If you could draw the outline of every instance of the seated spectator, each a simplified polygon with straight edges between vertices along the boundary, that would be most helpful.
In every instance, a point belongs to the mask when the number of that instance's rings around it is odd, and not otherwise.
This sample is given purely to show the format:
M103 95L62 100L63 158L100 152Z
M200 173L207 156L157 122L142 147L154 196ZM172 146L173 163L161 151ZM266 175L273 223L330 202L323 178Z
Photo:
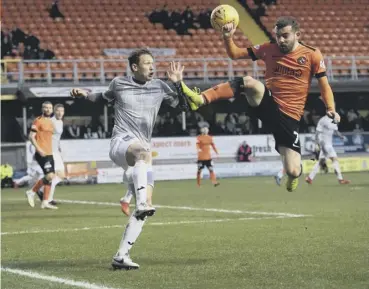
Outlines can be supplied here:
M190 28L195 28L194 23L194 14L190 7L188 5L187 7L183 13L182 14L182 18L189 29Z
M3 58L6 56L12 56L13 46L12 38L12 34L8 32L5 30L1 30L1 58Z
M238 122L235 114L233 113L229 114L228 114L225 119L225 127L226 133L231 134L236 134L236 126Z
M12 31L11 30L12 36L12 40L15 47L17 47L19 43L24 43L25 40L27 35L26 34L26 33L22 31L22 30L17 27L14 27Z
M201 11L198 16L198 21L201 29L207 29L212 28L210 20L211 12L208 8L208 10L206 10L205 9Z
M48 49L48 45L42 44L41 43L40 48L38 51L38 59L46 60L55 59L55 55L54 52Z
M9 187L13 187L13 179L12 181L13 173L13 168L7 163L2 165L1 166L1 188Z
M70 138L76 139L80 138L81 134L80 133L80 127L76 125L75 121L72 121L72 123L69 127L68 125L68 133Z
M173 28L173 24L170 19L169 14L169 10L168 12L167 7L165 4L162 9L159 13L159 17L160 21L163 25L165 29L171 29Z
M355 125L357 122L359 116L357 115L359 114L355 112L354 109L350 109L347 113L348 129L349 131L353 131L355 129Z
M27 60L33 60L38 58L38 50L31 47L32 46L28 46L30 45L26 46L23 52L23 56L20 51L19 55L24 59Z
M99 138L97 132L93 132L91 126L87 126L87 129L85 133L84 134L84 139L97 139Z
M250 146L248 145L246 141L244 141L240 146L237 152L237 161L240 162L250 162L251 160L252 150Z
M25 47L30 46L31 49L35 49L38 50L39 48L40 41L36 36L32 35L29 35L25 37L24 43Z
M54 19L63 18L64 18L64 16L60 11L58 5L58 0L55 0L52 4L51 9L50 7L49 13L50 17Z
M358 122L357 124L356 122L355 127L353 131L353 132L358 133L364 132L364 130Z
M151 12L148 16L149 21L152 23L160 23L161 21L160 16L160 12L156 7L155 10Z
M97 135L99 139L105 139L106 137L106 133L101 125L100 124L97 128Z
M183 19L179 22L174 24L173 27L179 36L180 35L188 35L193 36L191 35L193 34L188 31L189 27L188 23Z
M174 26L176 23L180 23L182 19L181 13L180 13L179 9L177 9L170 14L170 19Z

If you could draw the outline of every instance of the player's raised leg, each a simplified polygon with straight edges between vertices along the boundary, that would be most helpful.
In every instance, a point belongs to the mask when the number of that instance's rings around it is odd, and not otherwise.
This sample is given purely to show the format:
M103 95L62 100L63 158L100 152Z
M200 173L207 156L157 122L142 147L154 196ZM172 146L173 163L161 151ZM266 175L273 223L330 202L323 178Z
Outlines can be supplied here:
M134 142L129 146L127 150L126 155L127 164L133 167L132 176L133 181L135 189L136 201L136 208L135 213L138 218L142 218L153 215L155 212L155 208L147 204L147 182L148 184L147 175L148 168L151 160L151 153L148 147L144 147L140 142Z
M297 188L298 184L298 179L302 173L301 158L301 154L292 149L280 145L278 149L283 161L285 171L288 177L286 184L286 186L287 190L291 192L295 190Z
M191 106L191 108L195 110L201 106L205 105L218 100L225 99L229 99L240 96L245 96L250 106L255 107L259 106L263 98L265 90L265 87L263 83L249 76L243 77L237 77L233 80L223 83L217 85L200 93L198 91L192 90L182 81L182 88L185 95L189 97Z

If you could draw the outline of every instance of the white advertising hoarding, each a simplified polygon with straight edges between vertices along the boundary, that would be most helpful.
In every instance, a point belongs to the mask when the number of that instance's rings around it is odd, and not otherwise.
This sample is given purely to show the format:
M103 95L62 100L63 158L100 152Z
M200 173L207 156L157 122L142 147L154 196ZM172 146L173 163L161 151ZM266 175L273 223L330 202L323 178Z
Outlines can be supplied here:
M252 147L253 157L259 157L278 156L278 153L274 150L275 143L272 135L244 135L240 136L214 136L214 142L219 152L219 157L224 158L236 158L237 151L240 145L245 141ZM109 161L110 139L89 139L87 140L61 140L61 147L63 158L65 162ZM196 141L196 137L169 137L165 138L153 138L151 144L151 148L156 159L161 160L184 159L189 159L193 160L197 159ZM31 161L34 151L31 144L27 142L27 159L28 163Z
M238 163L215 163L214 167L218 178L235 177L258 176L267 176L276 174L282 165L280 161L272 161L268 162L260 162ZM177 180L196 179L197 164L166 165L153 165L153 172L155 181L168 180ZM123 170L120 168L109 168L107 169L98 169L97 183L123 183ZM209 178L209 173L207 169L203 169L203 178Z

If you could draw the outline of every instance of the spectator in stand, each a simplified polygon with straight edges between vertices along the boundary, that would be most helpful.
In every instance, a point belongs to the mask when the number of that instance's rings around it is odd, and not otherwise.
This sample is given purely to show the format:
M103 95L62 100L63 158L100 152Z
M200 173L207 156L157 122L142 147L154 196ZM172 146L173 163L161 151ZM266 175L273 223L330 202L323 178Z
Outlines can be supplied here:
M167 9L167 5L164 5L162 9L159 13L159 18L165 29L171 29L173 28L173 24L170 19L169 15L169 11Z
M12 37L12 33L7 31L4 29L5 30L1 30L1 58L3 58L6 56L12 56L13 46Z
M13 182L12 178L13 176L13 168L7 163L2 165L1 166L1 188L9 187L13 187Z
M236 134L236 129L237 121L236 117L234 113L231 113L227 115L225 119L225 127L226 133L231 134Z
M186 24L188 28L195 28L194 23L194 14L192 10L191 10L189 6L187 6L187 7L182 14L182 18Z
M175 26L179 23L181 22L182 18L181 14L179 9L177 9L173 11L170 15L170 19L173 25L174 26Z
M255 10L255 14L257 18L259 18L263 16L267 16L266 12L266 8L264 4L260 4L262 5L259 5L257 9Z
M240 146L237 152L237 161L240 162L250 162L251 160L252 150L250 146L248 145L246 141L244 141Z
M71 125L67 127L69 128L68 129L69 137L75 139L76 139L80 138L81 134L80 133L80 127L76 125L75 121L73 120Z
M183 18L180 22L176 23L175 24L173 27L174 28L178 35L188 35L193 36L191 35L193 34L188 31L189 27L187 23Z
M40 49L38 51L38 59L46 60L55 59L55 55L54 52L49 49L48 45L42 44L40 44Z
M361 133L365 131L364 130L358 122L357 124L356 122L355 127L353 131L353 132L357 133Z
M211 10L207 9L206 11L205 9L201 11L198 16L198 20L200 27L200 28L204 29L208 29L212 28L210 20L211 12Z
M12 31L11 30L12 36L12 40L15 47L17 47L19 43L24 43L27 35L22 30L17 27L14 27Z
M98 139L98 135L97 132L93 132L91 126L87 126L86 132L84 134L84 139Z
M98 125L97 130L97 135L99 139L105 139L106 137L106 133L101 125Z
M359 115L358 117L358 113L355 112L354 109L350 109L347 113L348 127L348 129L349 131L353 131L355 129L355 125L357 122Z
M224 135L226 134L225 129L225 128L224 124L220 121L218 121L212 129L213 134L216 135Z
M27 35L24 41L24 43L25 47L29 46L32 50L38 50L39 48L40 41L36 36L32 35Z
M23 55L21 53L19 49L19 56L21 56L26 60L33 60L38 58L38 49L35 49L28 45L29 46L26 46L24 50Z
M369 111L368 111L366 116L362 118L363 127L364 131L369 131Z
M58 0L55 0L52 4L51 8L49 10L49 16L54 19L63 18L64 18L64 16L59 9L58 4Z
M161 13L156 7L155 10L151 12L148 16L148 18L150 22L155 24L156 23L161 23L161 17L160 19L161 14L159 13Z

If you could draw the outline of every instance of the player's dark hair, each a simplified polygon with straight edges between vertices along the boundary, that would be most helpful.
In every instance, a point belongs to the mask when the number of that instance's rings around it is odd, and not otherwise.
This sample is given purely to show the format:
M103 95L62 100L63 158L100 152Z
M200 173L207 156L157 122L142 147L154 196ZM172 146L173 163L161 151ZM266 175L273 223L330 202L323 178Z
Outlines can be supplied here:
M293 31L295 31L295 32L300 30L300 27L298 22L297 19L291 16L282 16L277 19L275 26L277 30L281 29L287 26L291 26Z
M57 110L59 108L64 108L64 105L60 103L59 103L54 106L54 110Z
M131 71L133 71L132 66L134 64L138 65L139 64L140 56L145 55L150 55L153 59L154 57L151 52L147 49L143 48L144 49L139 49L132 52L128 58L129 64Z

